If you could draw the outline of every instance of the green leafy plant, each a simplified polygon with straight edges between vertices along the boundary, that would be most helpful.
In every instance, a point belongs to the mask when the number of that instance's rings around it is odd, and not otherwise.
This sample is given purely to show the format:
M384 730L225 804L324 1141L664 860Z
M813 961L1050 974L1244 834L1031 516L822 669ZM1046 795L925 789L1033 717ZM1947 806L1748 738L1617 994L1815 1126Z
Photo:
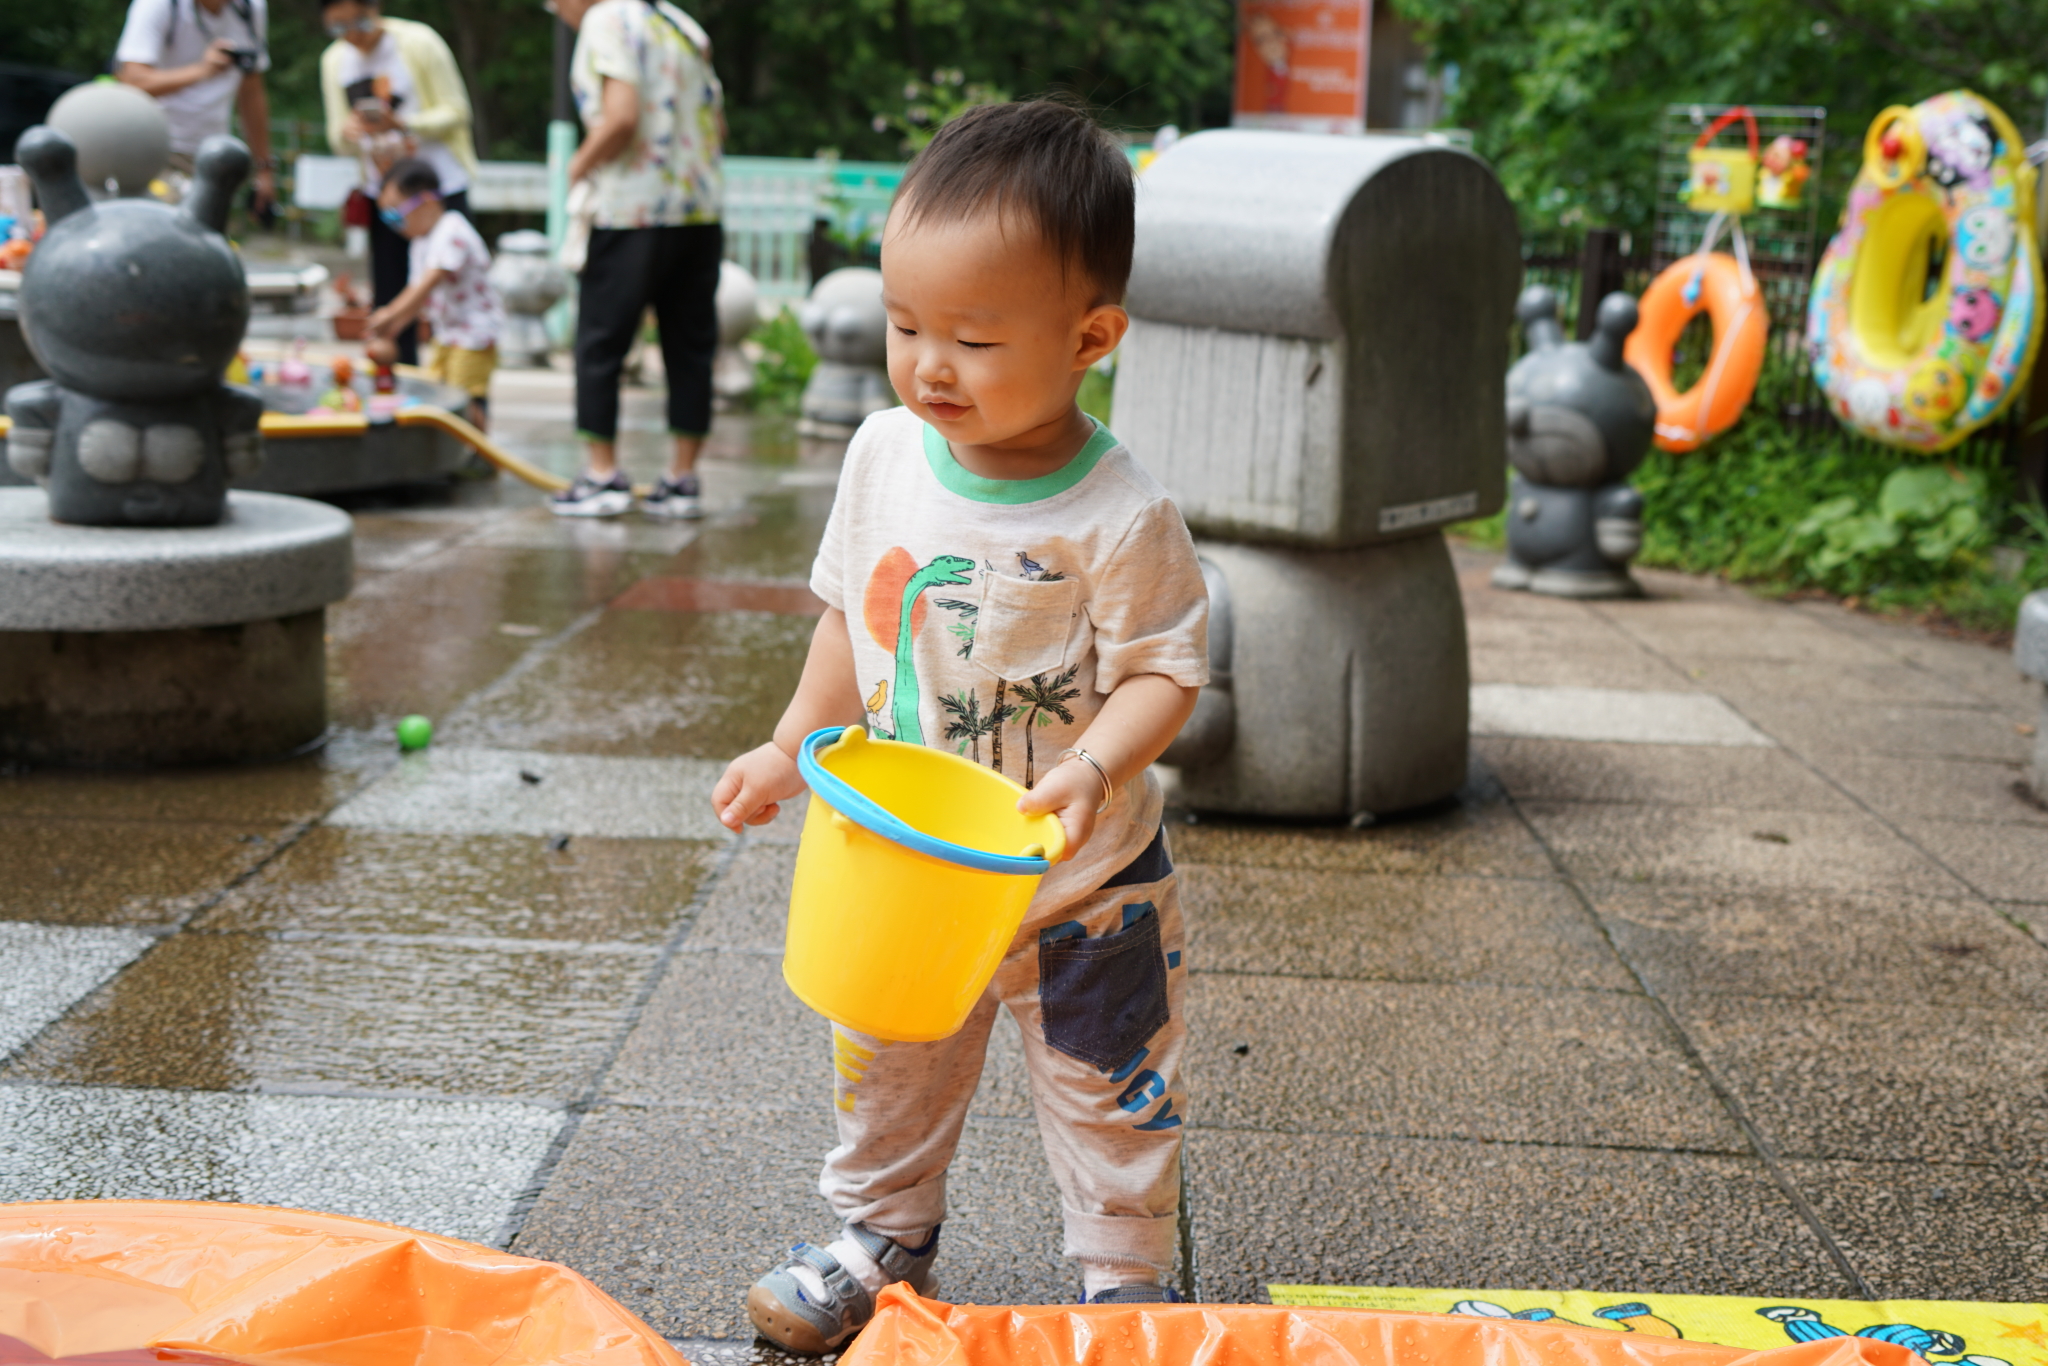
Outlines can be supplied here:
M793 413L797 411L802 392L817 362L817 357L797 320L787 308L756 329L750 340L759 346L760 354L755 363L755 387L751 402L756 411L770 413Z
M1972 569L1992 542L1987 481L1981 471L1915 464L1894 470L1881 485L1874 508L1853 494L1838 495L1815 506L1792 530L1780 555L1781 561L1799 557L1807 577L1838 592L1859 593L1888 582L1930 581Z
M904 85L902 110L875 114L871 123L875 132L898 132L902 153L913 157L927 146L940 128L969 109L983 105L1002 103L1009 99L1008 93L991 85L968 82L960 68L942 68L934 71L930 83L913 80Z

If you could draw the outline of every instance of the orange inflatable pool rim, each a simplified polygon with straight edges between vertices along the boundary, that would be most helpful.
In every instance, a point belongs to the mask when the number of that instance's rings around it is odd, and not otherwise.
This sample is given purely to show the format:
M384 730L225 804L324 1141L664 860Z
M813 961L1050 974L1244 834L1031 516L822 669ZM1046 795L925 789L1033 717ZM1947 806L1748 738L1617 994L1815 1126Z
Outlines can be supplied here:
M246 1205L162 1201L81 1201L0 1205L0 1362L197 1360L281 1366L686 1366L682 1357L659 1335L573 1270L477 1245L366 1220Z
M1761 1351L1631 1333L1534 1322L1354 1309L1319 1309L1253 1305L1169 1305L985 1307L955 1306L921 1299L900 1283L881 1292L876 1317L841 1359L843 1366L1207 1366L1579 1366L1926 1366L1903 1346L1864 1338L1841 1337Z
M1728 254L1712 253L1681 258L1658 276L1640 298L1638 326L1624 344L1624 359L1648 382L1656 403L1655 444L1668 452L1690 452L1735 424L1751 400L1762 368L1769 322L1767 306L1757 282ZM1701 379L1681 394L1672 379L1673 351L1687 324L1703 310L1711 318L1714 340L1712 353ZM1689 303L1685 295L1697 275L1697 297Z

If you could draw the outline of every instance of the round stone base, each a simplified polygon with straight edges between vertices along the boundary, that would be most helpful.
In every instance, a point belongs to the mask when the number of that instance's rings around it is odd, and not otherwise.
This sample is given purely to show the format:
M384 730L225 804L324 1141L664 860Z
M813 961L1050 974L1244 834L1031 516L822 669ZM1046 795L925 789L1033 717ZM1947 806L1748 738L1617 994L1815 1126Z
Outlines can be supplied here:
M0 760L52 765L131 766L237 762L282 757L318 741L326 729L324 607L282 618L231 625L150 631L0 631Z

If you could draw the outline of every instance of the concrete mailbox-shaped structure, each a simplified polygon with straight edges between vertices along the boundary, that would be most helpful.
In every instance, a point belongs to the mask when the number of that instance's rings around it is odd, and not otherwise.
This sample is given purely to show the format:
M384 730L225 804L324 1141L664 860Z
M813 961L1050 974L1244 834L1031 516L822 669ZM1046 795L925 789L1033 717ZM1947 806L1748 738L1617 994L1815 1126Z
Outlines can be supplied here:
M1136 257L1126 304L1134 321L1119 358L1115 431L1174 495L1206 560L1214 604L1211 652L1217 678L1165 761L1182 767L1184 800L1201 809L1320 819L1385 814L1449 797L1466 777L1469 674L1462 606L1441 526L1498 510L1505 494L1504 374L1521 258L1513 209L1489 168L1469 152L1416 137L1329 138L1230 129L1188 137L1148 168L1138 190Z

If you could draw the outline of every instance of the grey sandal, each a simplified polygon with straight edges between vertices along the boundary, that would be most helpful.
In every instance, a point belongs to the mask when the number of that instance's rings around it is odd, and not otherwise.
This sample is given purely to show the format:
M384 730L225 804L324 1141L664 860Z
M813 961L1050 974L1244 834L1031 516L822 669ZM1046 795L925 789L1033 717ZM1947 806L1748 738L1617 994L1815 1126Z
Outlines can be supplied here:
M801 1241L792 1247L790 1256L756 1282L747 1295L748 1314L761 1336L789 1351L813 1356L835 1351L874 1317L874 1295L827 1250ZM911 1250L861 1225L849 1225L846 1233L878 1263L889 1283L906 1282L921 1295L934 1294L938 1280L932 1271L938 1243L937 1228L920 1249ZM823 1299L810 1292L794 1271L800 1265L815 1273L825 1288Z

